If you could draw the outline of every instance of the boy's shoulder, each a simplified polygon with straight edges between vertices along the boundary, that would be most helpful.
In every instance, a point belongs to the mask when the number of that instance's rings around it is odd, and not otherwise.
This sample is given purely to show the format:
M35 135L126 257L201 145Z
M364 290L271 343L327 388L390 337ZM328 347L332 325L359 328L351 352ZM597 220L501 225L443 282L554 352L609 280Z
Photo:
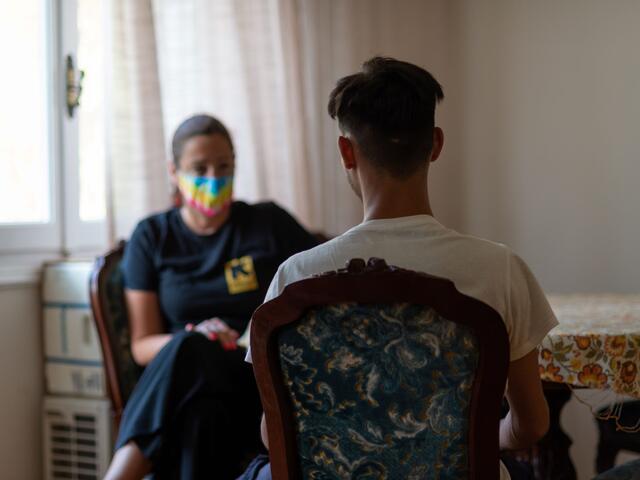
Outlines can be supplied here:
M340 235L308 250L297 253L287 259L280 267L288 280L295 281L312 275L321 273L335 269L334 259L335 255L333 253L342 241Z

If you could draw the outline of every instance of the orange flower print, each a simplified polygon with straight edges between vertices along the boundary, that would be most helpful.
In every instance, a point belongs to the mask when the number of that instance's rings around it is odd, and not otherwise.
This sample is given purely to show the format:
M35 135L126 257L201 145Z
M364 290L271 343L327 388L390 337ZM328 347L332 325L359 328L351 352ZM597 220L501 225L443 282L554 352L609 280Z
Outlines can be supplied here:
M540 355L543 360L547 361L551 361L553 356L551 351L548 349L545 348L541 350Z
M585 350L590 347L591 342L591 338L588 336L576 336L575 338L575 342L579 349L584 350Z
M611 357L617 356L621 356L624 352L626 344L626 340L625 336L614 336L608 337L605 341L605 350Z
M551 362L544 367L539 364L539 371L541 379L554 382L563 382L563 377L558 374L560 367L556 367Z
M583 367L582 372L578 373L578 379L580 383L586 386L597 387L603 386L607 383L607 379L606 375L602 371L602 367L596 364L591 363Z
M634 382L637 374L637 365L632 361L627 361L622 364L621 373L621 378L626 384L630 384Z

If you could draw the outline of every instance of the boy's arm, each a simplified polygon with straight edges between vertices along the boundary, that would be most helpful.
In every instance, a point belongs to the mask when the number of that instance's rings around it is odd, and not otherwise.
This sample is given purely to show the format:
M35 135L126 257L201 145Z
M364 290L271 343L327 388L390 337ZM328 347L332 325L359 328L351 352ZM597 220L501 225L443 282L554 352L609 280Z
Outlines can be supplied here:
M261 438L264 445L267 450L269 450L268 439L267 429L266 422L265 414L263 412L261 422Z
M500 421L499 440L501 450L512 450L530 447L546 433L549 427L549 412L547 403L543 393L538 367L538 348L533 350L523 357L510 363L509 367L507 389L506 396L509 404L510 410L506 417Z

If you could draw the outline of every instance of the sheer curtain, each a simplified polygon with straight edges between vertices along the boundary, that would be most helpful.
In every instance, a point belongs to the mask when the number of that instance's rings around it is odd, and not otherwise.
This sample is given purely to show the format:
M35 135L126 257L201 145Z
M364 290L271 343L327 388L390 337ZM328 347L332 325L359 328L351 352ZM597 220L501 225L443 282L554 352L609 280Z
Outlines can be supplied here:
M440 78L447 52L438 54L446 26L447 1L427 2L416 0L320 0L143 0L136 2L118 1L121 48L119 59L122 83L117 84L119 121L114 122L114 138L120 141L114 168L112 186L115 222L126 237L126 225L150 212L166 208L169 196L164 163L173 131L184 118L204 111L221 119L229 127L235 142L237 161L235 188L237 197L248 201L275 200L310 228L337 235L361 221L361 207L344 178L336 147L336 126L326 113L327 96L338 78L358 69L363 61L375 54L394 55L426 66ZM125 212L119 207L127 204L131 207Z
M322 226L318 218L318 206L312 200L320 186L312 177L309 162L305 106L302 94L301 50L297 20L297 6L295 2L278 0L257 1L235 0L189 0L185 1L157 0L154 5L164 120L164 131L168 140L177 125L186 117L197 112L208 112L221 119L230 129L235 141L237 160L235 190L238 197L250 201L273 199L294 213L308 226L318 228Z
M110 117L110 159L108 167L108 211L111 241L129 237L132 229L139 220L152 212L167 208L170 203L168 184L161 102L152 7L150 0L115 0L111 3L112 85L109 105Z

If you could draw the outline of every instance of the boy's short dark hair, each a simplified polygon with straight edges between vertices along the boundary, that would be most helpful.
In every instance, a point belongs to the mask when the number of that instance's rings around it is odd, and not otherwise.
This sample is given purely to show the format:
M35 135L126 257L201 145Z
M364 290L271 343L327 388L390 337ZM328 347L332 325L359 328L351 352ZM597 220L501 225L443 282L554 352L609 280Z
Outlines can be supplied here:
M444 96L441 86L429 72L415 65L391 58L374 57L364 63L361 72L341 78L330 95L328 106L329 115L338 121L341 129L353 135L369 161L398 178L405 178L414 172L421 163L425 162L432 149L435 107Z

